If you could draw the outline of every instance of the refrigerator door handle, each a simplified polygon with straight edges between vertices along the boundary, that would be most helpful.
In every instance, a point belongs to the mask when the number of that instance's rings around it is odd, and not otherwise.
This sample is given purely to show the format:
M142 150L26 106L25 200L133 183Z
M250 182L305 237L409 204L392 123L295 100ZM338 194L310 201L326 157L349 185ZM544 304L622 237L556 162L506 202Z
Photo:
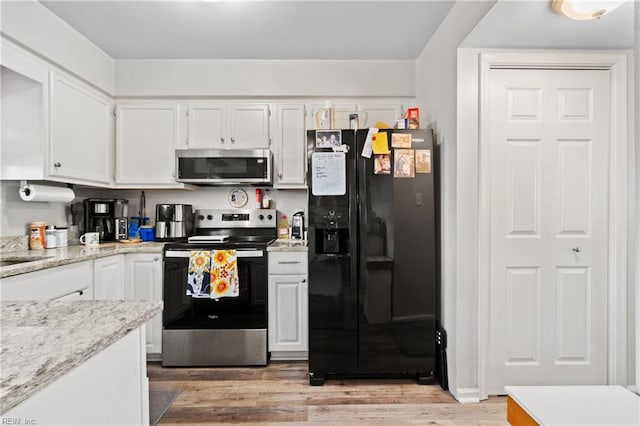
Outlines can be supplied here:
M319 254L318 257L329 258L348 258L352 255L348 254Z

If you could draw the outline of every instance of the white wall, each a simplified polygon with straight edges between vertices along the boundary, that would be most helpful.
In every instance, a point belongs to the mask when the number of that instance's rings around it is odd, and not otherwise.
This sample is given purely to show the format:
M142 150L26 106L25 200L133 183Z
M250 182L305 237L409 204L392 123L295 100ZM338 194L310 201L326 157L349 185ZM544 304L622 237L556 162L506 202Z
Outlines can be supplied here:
M529 25L513 25L521 18L512 14L509 19L495 19L497 14L505 18L503 11L515 6L507 1L501 0L496 5L478 25L468 40L463 41L462 46L476 46L477 48L462 48L458 50L458 102L457 211L457 249L456 253L457 271L456 281L457 285L456 306L459 312L456 337L456 341L465 341L466 336L473 338L478 331L477 321L478 303L487 295L477 293L478 279L478 258L482 255L477 248L479 227L478 222L478 201L480 194L478 184L478 118L479 88L478 84L479 68L478 59L481 52L500 51L486 48L512 46L515 40L530 40ZM614 361L617 374L626 373L628 379L618 376L613 379L620 383L634 381L632 373L639 362L630 360L633 349L626 355L618 350ZM616 49L629 45L628 28L634 24L629 19L627 3L627 14L622 21L625 28L619 27L612 34L620 37L609 40ZM579 46L561 51L577 52L589 49L589 41L597 34L590 25L582 25ZM617 324L628 322L623 326L634 328L633 320L640 302L635 302L635 306L628 304L630 318L616 318ZM550 12L533 19L539 28L548 29L545 19L558 19ZM629 195L638 193L638 183L631 169L628 182L631 188ZM630 251L630 269L635 271L634 265L638 263L638 249ZM637 210L630 209L629 225L632 231L637 221ZM637 127L637 114L629 113L630 130ZM494 45L496 34L509 34L499 46ZM558 41L557 45L567 41L561 32L553 31L553 35ZM476 371L480 365L476 362L466 366L466 371ZM632 296L634 284L631 274L628 296L638 298L637 294ZM600 45L594 42L591 48L600 51ZM574 28L572 22L565 18L569 28ZM484 41L477 36L486 34L488 39ZM622 368L619 364L626 359L627 363ZM633 337L629 343L635 349ZM520 52L535 51L521 48ZM630 74L628 84L633 87ZM542 47L534 44L526 47ZM636 52L638 41L637 36L635 42ZM604 22L609 17L605 17L599 22ZM527 2L514 2L520 5ZM640 357L636 349L636 358ZM638 376L637 367L634 375ZM467 321L463 325L462 318ZM636 152L636 166L638 161Z
M84 79L110 94L114 92L114 61L109 56L55 15L35 0L22 0L20 1L4 1L0 3L1 10L0 29L3 35L7 36L56 64Z
M309 97L320 96L390 96L394 97L413 96L415 92L415 69L413 61L318 60L116 60L116 96L238 96L242 97L299 96Z
M635 359L635 380L636 392L640 392L640 184L637 177L640 176L640 120L638 117L640 113L640 4L636 0L635 9L635 72L635 115L636 119L635 126L635 181L635 255L632 254L630 261L631 267L630 276L635 278L635 350L636 354Z
M198 187L195 191L175 190L145 190L146 215L150 217L151 223L155 223L155 204L174 203L192 204L193 209L232 209L228 200L229 193L234 187ZM297 211L306 211L307 195L307 190L275 190L271 188L267 190L273 200L272 207L283 213L289 218ZM129 199L129 216L136 216L139 211L141 190L109 190L109 197ZM247 192L249 200L245 208L254 209L255 193L255 187L241 187Z
M459 1L454 5L445 19L430 40L416 62L416 96L421 112L421 127L433 127L440 150L441 210L441 287L442 321L449 338L447 354L448 358L449 387L454 396L460 400L467 398L469 388L477 387L476 375L477 345L476 333L473 328L473 311L464 311L456 307L457 294L460 290L455 271L456 261L456 157L465 153L457 150L456 124L457 120L456 114L457 106L456 98L457 86L456 70L457 66L457 47L493 5L496 1L477 1L471 2ZM474 299L476 295L473 288L463 287L464 298Z

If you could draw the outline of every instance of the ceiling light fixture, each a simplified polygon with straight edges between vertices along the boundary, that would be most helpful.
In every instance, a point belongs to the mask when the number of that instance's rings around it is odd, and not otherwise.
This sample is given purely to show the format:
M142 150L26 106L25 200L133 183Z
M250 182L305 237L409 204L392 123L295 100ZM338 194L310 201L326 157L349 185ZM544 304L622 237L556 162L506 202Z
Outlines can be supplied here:
M552 0L552 8L554 12L565 16L575 20L585 20L598 19L620 6L626 0Z

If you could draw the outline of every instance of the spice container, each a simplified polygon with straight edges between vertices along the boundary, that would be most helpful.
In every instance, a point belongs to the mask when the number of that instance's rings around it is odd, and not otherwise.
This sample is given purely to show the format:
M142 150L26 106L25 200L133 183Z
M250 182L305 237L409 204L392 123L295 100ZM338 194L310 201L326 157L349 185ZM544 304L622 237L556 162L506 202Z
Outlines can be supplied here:
M289 226L288 221L286 217L286 215L282 215L279 221L278 226L278 238L281 239L285 239L289 238Z
M29 248L33 250L44 249L45 247L45 222L32 222L30 226L29 237Z
M56 231L55 226L51 225L46 228L45 233L45 247L48 249L57 247L57 242Z

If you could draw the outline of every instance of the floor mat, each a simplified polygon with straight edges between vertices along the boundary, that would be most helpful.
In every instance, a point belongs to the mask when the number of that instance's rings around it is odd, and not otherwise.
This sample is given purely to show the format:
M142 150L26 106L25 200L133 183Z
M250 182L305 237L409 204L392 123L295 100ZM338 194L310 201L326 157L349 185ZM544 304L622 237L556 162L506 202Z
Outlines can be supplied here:
M172 403L180 393L180 390L171 390L159 391L149 390L149 410L150 414L149 419L149 424L153 426L157 423Z

